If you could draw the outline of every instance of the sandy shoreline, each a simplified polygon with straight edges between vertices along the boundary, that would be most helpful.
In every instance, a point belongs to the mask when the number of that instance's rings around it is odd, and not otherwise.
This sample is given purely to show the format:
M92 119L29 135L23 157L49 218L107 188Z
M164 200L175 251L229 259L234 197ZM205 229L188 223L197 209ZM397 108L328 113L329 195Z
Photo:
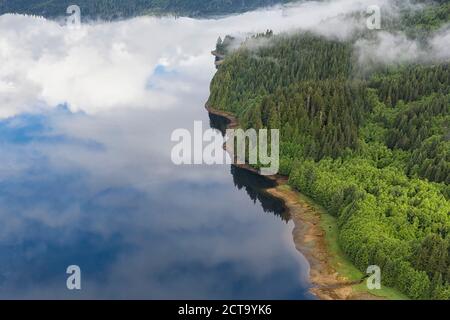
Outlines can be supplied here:
M321 218L320 213L316 211L314 207L301 200L300 194L287 186L287 177L279 175L274 176L267 176L267 178L275 181L277 186L266 191L273 196L283 201L294 223L293 238L297 250L303 254L310 264L310 281L313 286L310 291L320 299L327 300L370 299L378 299L374 296L366 293L356 293L352 287L362 282L361 281L351 282L339 275L333 267L330 262L333 258L327 247L325 232L320 224ZM232 129L239 126L237 119L233 114L207 107L209 113L227 118L229 122L228 128ZM239 167L253 172L259 174L257 170L247 165L236 165Z

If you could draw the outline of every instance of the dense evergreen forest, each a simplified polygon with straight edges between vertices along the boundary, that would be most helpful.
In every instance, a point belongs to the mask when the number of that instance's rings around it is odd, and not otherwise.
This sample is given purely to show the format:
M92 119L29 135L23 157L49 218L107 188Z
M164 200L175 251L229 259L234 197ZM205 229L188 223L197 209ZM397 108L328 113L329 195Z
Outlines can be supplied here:
M288 2L293 0L125 0L79 0L75 1L71 0L0 0L0 14L7 13L20 13L38 15L50 18L60 17L65 15L68 6L76 3L81 8L83 18L88 18L93 19L98 18L114 20L113 19L130 17L147 14L163 14L170 13L179 15L198 16L219 15L242 12L255 9L259 7Z
M183 16L200 17L216 16L243 12L252 10L262 7L303 0L79 0L75 1L71 0L0 0L0 15L6 13L16 13L43 16L47 18L56 18L65 16L67 7L75 3L82 9L82 19L97 19L112 20L149 14L156 15L170 14ZM425 28L433 28L429 17L437 18L435 17L443 18L443 16L432 13L428 13L415 23L420 24ZM410 0L415 3L429 2L433 0ZM447 0L434 0L436 2L443 3L448 2ZM412 17L405 16L405 21L409 21ZM404 0L393 0L391 1L400 3ZM330 1L328 0L314 0L317 1Z
M281 173L288 175L290 185L310 196L338 218L340 246L362 272L371 264L382 267L382 281L384 285L395 287L414 299L450 299L450 63L443 61L431 64L394 65L362 72L355 56L354 39L343 42L307 33L292 35L273 35L271 31L250 38L237 51L227 52L227 46L220 39L216 50L226 56L211 84L211 93L208 103L211 107L236 113L243 128L276 128L281 130ZM449 21L450 5L445 3L416 13L406 13L399 18L403 22L397 24L412 37L421 38ZM271 43L251 49L245 44L257 40Z

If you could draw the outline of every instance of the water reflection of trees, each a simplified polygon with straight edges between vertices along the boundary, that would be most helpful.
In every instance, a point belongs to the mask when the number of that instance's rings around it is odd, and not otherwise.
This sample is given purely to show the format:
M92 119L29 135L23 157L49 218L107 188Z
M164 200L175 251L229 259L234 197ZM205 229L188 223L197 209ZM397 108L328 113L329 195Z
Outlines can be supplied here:
M228 124L229 124L229 120L227 118L217 115L210 113L209 112L210 126L211 128L219 130L222 134L224 137Z
M235 166L231 166L231 172L235 186L240 190L243 188L255 204L258 200L264 211L268 213L272 213L280 217L284 221L288 222L290 218L288 213L285 208L283 202L264 191L264 189L274 187L274 183L266 178L258 175L249 171Z
M258 200L264 211L268 213L272 213L280 217L284 221L288 222L290 218L288 213L285 208L283 202L264 191L264 189L271 188L275 186L273 181L249 171L235 166L231 166L231 172L235 186L240 190L243 188L255 204ZM229 120L221 116L209 113L210 124L211 128L219 130L224 136L228 123L229 125Z

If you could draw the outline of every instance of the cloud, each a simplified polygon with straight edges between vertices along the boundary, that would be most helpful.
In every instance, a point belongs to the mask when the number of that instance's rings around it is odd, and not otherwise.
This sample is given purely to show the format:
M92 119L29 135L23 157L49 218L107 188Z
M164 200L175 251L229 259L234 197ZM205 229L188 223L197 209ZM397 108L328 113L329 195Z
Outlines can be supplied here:
M254 203L245 192L234 188L229 166L204 166L176 167L170 163L170 133L173 127L193 123L193 119L207 120L207 112L199 105L192 109L179 105L168 110L154 109L112 110L91 115L70 113L62 108L33 116L22 115L0 122L2 152L7 161L0 164L0 252L0 283L3 289L0 298L32 298L47 299L102 298L124 299L139 298L261 298L298 296L306 291L308 271L307 262L296 252L292 239L292 223L286 224ZM83 273L83 290L76 294L65 289L65 270L70 263L80 265ZM97 142L102 148L87 147L87 139ZM271 291L259 290L270 284ZM6 168L10 163L16 167L11 171Z
M218 19L206 19L141 17L112 23L94 22L82 25L81 29L71 30L57 22L35 17L8 14L0 17L0 117L8 117L25 112L40 112L64 103L68 104L70 110L92 113L124 108L166 108L183 102L183 96L199 89L199 84L207 86L215 71L210 53L218 36L229 34L245 36L250 33L261 32L271 28L276 32L292 30L310 30L327 36L343 38L348 37L354 30L366 26L360 20L349 19L348 14L355 11L363 11L370 5L377 4L389 7L391 0L337 0L333 1L308 1L286 6L279 6ZM164 65L165 74L154 72Z
M203 52L192 46L183 46L184 39L193 38L199 27L189 28L181 35L179 31L181 24L175 20L150 18L141 18L109 24L105 23L85 25L79 30L69 30L54 22L32 17L12 15L0 16L0 59L2 63L0 70L0 117L7 117L23 112L32 112L54 107L60 104L67 103L72 111L82 111L90 113L121 108L163 108L177 102L177 94L194 90L195 79L191 79L193 69L204 70L201 74L211 75L208 56L204 53L211 45L206 39L202 41ZM158 65L164 65L168 70L179 69L188 71L179 73L176 77L166 74L154 74ZM154 89L146 86L150 80L161 84Z
M420 40L410 39L403 32L391 33L383 31L379 31L374 39L360 39L355 44L356 51L358 55L359 63L363 66L371 66L375 64L385 64L389 65L407 63L427 63L448 61L450 58L450 30L449 26L445 26L433 34L426 41Z
M366 39L358 40L355 45L358 55L360 65L372 65L376 63L392 64L393 63L409 63L417 60L422 56L422 52L417 41L408 39L403 33L391 33L379 31L375 40L368 40Z
M433 53L433 59L442 60L450 60L450 25L446 25L439 30L433 37L430 41L431 48L432 48L431 52Z
M318 2L314 1L288 5L283 8L283 16L297 19L298 23L287 29L287 34L308 31L329 38L344 41L354 41L356 36L361 37L354 42L355 53L361 66L367 68L382 64L386 65L408 63L424 63L448 61L450 57L450 25L444 26L439 30L431 34L428 39L419 40L410 38L403 32L382 30L387 21L398 19L404 10L415 11L421 10L427 5L410 1L377 0L337 0ZM372 6L379 6L381 10L381 30L374 30L362 37L363 32L367 31L367 9ZM246 40L244 45L251 50L256 50L262 46L268 46L272 43L266 38ZM235 49L246 39L246 34L236 38L230 48Z

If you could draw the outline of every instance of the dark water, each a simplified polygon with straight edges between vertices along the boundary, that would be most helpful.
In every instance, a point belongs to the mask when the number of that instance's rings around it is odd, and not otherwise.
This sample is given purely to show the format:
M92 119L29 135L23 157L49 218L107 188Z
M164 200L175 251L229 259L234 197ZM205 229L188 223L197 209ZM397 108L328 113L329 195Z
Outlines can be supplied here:
M281 202L260 191L272 184L266 179L228 165L205 166L176 166L170 163L170 132L175 128L191 128L194 120L202 120L207 127L210 121L218 127L202 108L186 107L177 110L127 111L94 116L72 113L62 106L56 111L38 115L22 115L0 122L0 143L3 160L0 170L0 298L63 298L162 299L308 299L307 262L295 249L292 239L292 226ZM77 264L82 270L82 291L69 291L66 287L66 267Z

